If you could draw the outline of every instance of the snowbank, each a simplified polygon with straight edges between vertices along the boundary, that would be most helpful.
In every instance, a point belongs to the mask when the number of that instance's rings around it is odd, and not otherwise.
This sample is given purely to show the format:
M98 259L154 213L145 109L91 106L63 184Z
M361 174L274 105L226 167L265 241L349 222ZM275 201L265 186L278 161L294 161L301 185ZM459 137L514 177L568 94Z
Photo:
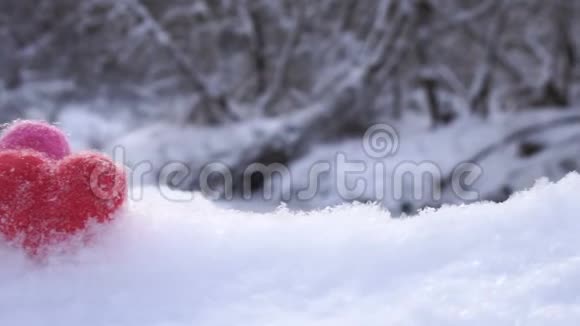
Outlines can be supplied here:
M93 247L68 256L55 257L43 266L28 261L13 250L0 246L0 325L112 325L134 326L163 325L557 325L574 325L580 320L580 199L580 175L573 174L556 184L543 183L503 204L481 204L424 212L416 218L397 220L374 206L354 205L312 213L294 214L285 210L263 215L220 210L201 197L187 203L168 202L150 188L143 201L133 202L124 219L109 229Z
M426 163L444 176L448 175L462 163L469 160L488 146L495 144L501 144L506 137L515 132L536 125L561 119L573 119L579 117L576 111L560 112L552 110L545 110L524 115L511 113L499 114L484 122L477 118L471 117L462 119L447 127L435 130L423 129L413 120L405 120L395 126L399 135L399 150L393 155L388 157L382 162L386 167L384 176L378 175L373 168L377 162L365 152L362 144L364 139L353 139L334 144L322 144L315 146L309 154L293 162L289 167L293 180L291 186L279 191L293 193L308 188L310 181L310 171L316 162L330 162L331 172L322 176L320 184L320 190L315 197L308 201L294 199L288 203L289 207L305 210L337 205L345 201L337 190L345 178L351 184L355 184L357 179L368 180L386 180L382 188L385 192L383 198L377 199L377 193L374 186L367 187L359 201L382 201L383 206L394 213L401 213L402 201L393 195L392 184L407 184L396 173L401 164L411 163L420 166ZM537 179L546 177L553 181L557 181L572 171L580 169L580 138L578 125L570 125L541 132L504 146L500 146L487 158L477 162L484 174L471 187L484 199L493 199L498 191L504 187L514 191L526 189L532 186ZM337 173L336 160L337 153L345 153L349 161L364 162L367 168L364 173L357 173L347 177ZM417 208L432 206L432 192L427 191L432 184L424 180L422 184L426 191L421 199L414 199L411 185L406 186L404 201ZM537 153L528 157L520 157L518 145L529 141L545 146ZM441 203L463 204L466 200L451 194L442 198Z
M402 121L392 122L399 143L398 150L385 157L375 158L364 149L370 140L361 136L349 138L334 142L322 142L316 137L302 137L304 125L313 120L311 111L300 112L291 117L250 120L218 127L178 126L173 123L162 122L139 129L120 137L113 138L104 149L112 156L117 148L122 148L127 159L126 164L135 169L142 163L151 164L153 171L145 175L143 181L149 184L155 184L162 169L167 174L168 162L184 163L190 175L178 185L184 189L200 189L202 171L210 162L228 166L235 178L237 197L242 187L241 176L252 163L283 162L289 170L283 181L273 179L273 200L265 200L259 191L253 194L255 201L221 201L221 205L242 210L259 211L273 210L283 201L292 209L314 210L351 201L377 201L396 215L425 207L433 207L441 203L452 204L463 203L470 200L446 192L441 199L433 199L433 184L429 177L422 182L424 192L420 199L415 199L412 182L399 174L402 170L419 174L427 168L435 181L450 175L459 166L491 146L498 145L488 156L476 162L484 174L470 187L483 199L502 201L513 192L531 187L537 178L546 177L553 181L559 180L570 172L580 170L580 137L578 124L563 125L553 129L538 128L537 132L512 142L505 143L505 139L521 130L554 121L579 119L577 110L564 111L552 109L523 114L503 113L494 115L484 122L476 117L464 117L448 127L434 130L429 127L430 121L423 116L408 114ZM320 191L307 201L301 198L300 193L312 186L312 172L322 163L328 164L317 180ZM363 162L365 172L348 174L338 172L338 157L340 153L349 162ZM360 179L369 181L364 193L345 197L339 190L343 184L355 185ZM82 131L74 132L74 123L62 123L71 133L72 139L87 139ZM522 157L522 144L539 145L537 152ZM394 194L395 185L401 186L404 200ZM181 174L185 169L180 165L174 169ZM223 184L220 179L213 188L220 188ZM90 134L98 128L84 128ZM380 164L382 174L375 169Z

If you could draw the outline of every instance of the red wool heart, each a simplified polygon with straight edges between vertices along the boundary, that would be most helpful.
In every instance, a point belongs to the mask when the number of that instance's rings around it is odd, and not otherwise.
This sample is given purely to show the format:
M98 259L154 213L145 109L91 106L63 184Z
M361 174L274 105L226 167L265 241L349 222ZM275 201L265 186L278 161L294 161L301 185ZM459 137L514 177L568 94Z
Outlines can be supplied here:
M30 253L35 254L41 247L62 241L86 229L89 222L105 223L113 219L115 213L125 202L127 190L125 171L107 157L96 153L85 153L69 156L60 161L52 160L41 153L30 151L11 151L0 152L0 237L4 236L9 241L16 241Z

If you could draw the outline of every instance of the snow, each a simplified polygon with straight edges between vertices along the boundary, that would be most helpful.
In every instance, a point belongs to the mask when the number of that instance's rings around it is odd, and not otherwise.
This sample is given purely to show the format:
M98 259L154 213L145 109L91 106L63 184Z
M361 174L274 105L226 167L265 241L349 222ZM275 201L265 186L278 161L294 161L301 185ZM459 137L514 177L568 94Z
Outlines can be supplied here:
M300 126L311 119L310 111L298 114L291 119L261 118L217 127L183 126L165 122L153 124L105 141L104 150L113 157L116 149L122 148L126 164L137 171L141 164L151 165L153 172L144 175L143 182L150 184L156 183L161 170L166 168L168 162L179 162L188 168L189 175L179 186L185 189L200 189L200 172L211 163L226 164L234 175L241 175L249 164L256 162L266 144L280 148L305 147L286 164L290 174L283 180L273 180L273 199L267 200L257 191L254 195L254 201L225 200L218 203L224 207L260 212L272 211L283 201L292 209L313 210L341 204L352 199L341 195L337 189L344 183L352 185L358 180L367 180L371 186L367 187L362 195L353 199L360 201L376 201L396 215L406 212L405 205L412 212L423 207L464 203L469 201L446 192L440 201L433 201L426 191L426 198L414 199L412 189L397 174L405 163L417 165L417 171L426 166L435 167L441 177L447 176L459 166L490 145L500 144L508 135L531 126L562 119L578 119L578 109L566 111L550 109L538 110L524 114L515 112L495 113L486 121L470 116L461 118L452 125L436 129L431 129L429 119L419 114L407 113L402 120L389 122L397 131L400 142L397 152L383 159L371 157L365 152L363 135L329 142L316 140L294 141L290 126ZM535 134L497 149L489 157L477 163L484 173L473 186L480 198L500 200L504 189L517 191L531 187L538 178L547 177L552 181L557 181L580 166L580 154L578 125L571 124ZM319 190L310 200L299 199L299 193L312 184L311 172L313 167L321 162L328 163L331 169L320 175ZM348 162L364 162L366 172L343 175L337 172L337 154L344 154ZM526 140L546 146L541 151L529 157L519 157L518 146ZM74 123L67 123L72 139L85 139L82 131L76 131ZM392 184L404 185L404 200L395 197ZM376 175L377 162L381 164L384 175ZM384 189L383 195L377 193L376 188ZM433 184L425 184L425 189L431 189Z
M204 325L576 325L580 319L580 229L579 209L580 174L571 174L556 184L541 181L531 190L519 193L503 204L483 203L425 211L415 218L395 219L376 206L356 204L307 213L293 213L283 208L268 214L245 213L221 209L197 195L190 201L179 202L168 200L182 194L147 189L143 199L132 201L117 223L99 231L100 235L91 246L71 253L53 256L46 262L33 262L13 249L0 245L0 325L100 325L121 326Z
M377 199L375 187L368 187L359 201L380 201L382 205L394 213L400 213L401 203L393 194L392 184L402 184L404 180L397 177L396 172L401 165L410 162L419 166L425 164L436 167L442 176L446 176L463 162L469 160L477 153L491 144L501 143L502 139L514 132L530 126L558 119L574 118L578 116L577 112L559 112L552 110L540 110L528 114L507 113L497 114L485 122L473 117L464 118L449 126L434 130L420 126L419 117L409 116L403 121L393 125L397 131L400 142L398 151L381 162L385 167L384 176L378 177L373 167L378 162L364 152L363 139L350 139L342 142L316 145L309 154L291 163L289 167L293 179L289 189L281 189L279 193L293 193L307 188L310 181L309 171L316 162L329 162L331 166L331 173L326 174L320 185L321 189L311 201L292 200L288 204L291 208L306 209L314 209L337 205L345 201L337 192L337 184L341 183L337 176L347 180L352 185L357 179L368 180L386 180L385 193L381 198ZM477 163L484 173L473 186L482 199L486 199L492 194L505 185L517 191L531 187L538 178L547 177L552 181L556 181L572 171L562 166L562 162L569 160L576 166L580 166L580 148L578 144L578 125L571 125L540 133L531 139L547 146L545 150L530 158L523 159L517 156L517 142L501 148L490 157ZM365 173L353 174L347 178L336 173L336 153L345 153L349 161L364 162L366 167ZM408 198L412 191L404 199L418 208L431 204L428 200ZM443 197L443 203L459 204L466 201L456 196ZM431 189L427 183L424 188Z
M81 106L70 105L65 107L59 116L59 127L66 131L70 136L71 147L76 151L85 150L103 147L106 143L110 142L114 139L120 137L130 129L130 122L131 118L127 113L122 111L109 113L107 117L95 112L99 110L97 105L94 105L98 108L92 108L86 109Z

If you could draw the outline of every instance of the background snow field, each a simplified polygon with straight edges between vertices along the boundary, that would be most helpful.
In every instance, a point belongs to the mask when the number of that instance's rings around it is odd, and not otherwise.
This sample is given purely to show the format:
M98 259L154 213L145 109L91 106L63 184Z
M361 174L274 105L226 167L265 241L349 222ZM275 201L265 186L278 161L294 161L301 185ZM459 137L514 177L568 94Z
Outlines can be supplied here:
M157 326L204 325L577 325L580 319L580 177L574 173L556 184L541 183L531 190L517 195L504 204L478 204L426 212L415 218L392 220L388 214L373 206L353 205L311 213L294 214L284 210L265 215L225 211L199 197L188 203L169 202L149 188L143 201L131 203L123 220L104 231L93 246L72 254L52 257L45 265L32 262L4 244L0 245L0 325L24 326L57 325Z

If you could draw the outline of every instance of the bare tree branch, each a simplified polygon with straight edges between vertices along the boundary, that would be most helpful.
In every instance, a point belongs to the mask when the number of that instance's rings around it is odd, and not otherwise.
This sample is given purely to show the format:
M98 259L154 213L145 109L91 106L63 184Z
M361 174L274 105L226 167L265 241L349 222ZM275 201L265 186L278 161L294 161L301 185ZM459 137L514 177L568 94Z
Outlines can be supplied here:
M271 107L277 99L284 85L284 82L287 76L290 61L299 42L301 33L302 32L304 15L303 8L298 8L298 12L296 16L295 21L291 30L288 35L280 56L275 65L275 69L273 77L269 87L265 90L264 95L259 98L257 102L258 111L263 112L267 114L273 112Z
M201 74L191 62L188 54L181 49L171 35L155 18L144 4L139 0L125 0L130 6L143 19L143 23L146 29L151 31L155 37L156 41L161 45L168 49L178 65L185 74L196 91L200 93L201 101L201 105L205 105L228 115L232 113L230 109L228 101L224 95L220 94L213 94L212 89L209 87ZM196 108L194 108L191 114L195 113Z

